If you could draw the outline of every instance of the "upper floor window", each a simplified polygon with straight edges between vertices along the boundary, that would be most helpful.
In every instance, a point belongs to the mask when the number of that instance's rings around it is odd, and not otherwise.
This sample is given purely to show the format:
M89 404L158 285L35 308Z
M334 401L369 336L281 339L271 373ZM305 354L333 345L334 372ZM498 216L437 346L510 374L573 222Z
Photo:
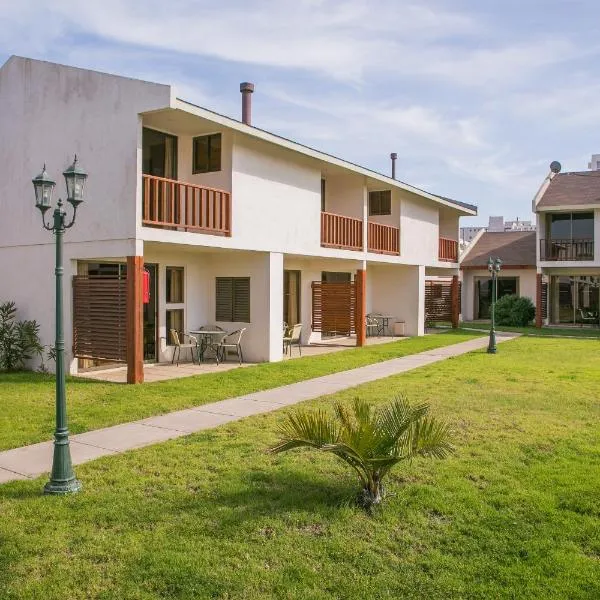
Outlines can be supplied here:
M368 202L369 204L369 216L384 215L391 215L391 190L384 190L382 191L373 191L369 192Z
M323 177L321 180L321 211L325 213L326 207L326 181Z
M143 128L142 141L142 170L143 174L172 179L177 179L177 137L168 134L147 128Z
M193 174L221 171L221 160L222 144L221 133L195 137L193 140Z
M555 240L592 240L594 237L594 212L582 212L580 213L561 213L549 215L550 224L550 239Z

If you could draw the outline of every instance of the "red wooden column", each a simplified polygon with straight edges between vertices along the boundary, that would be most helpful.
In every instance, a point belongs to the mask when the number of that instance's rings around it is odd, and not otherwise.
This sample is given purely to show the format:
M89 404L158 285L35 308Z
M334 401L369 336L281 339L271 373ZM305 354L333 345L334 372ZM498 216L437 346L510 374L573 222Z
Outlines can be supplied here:
M126 347L127 369L127 383L132 384L143 383L144 378L143 367L143 274L144 262L142 256L127 256L127 282L126 311L127 315L126 324Z
M452 328L458 328L459 323L460 309L460 296L459 298L460 291L459 278L457 274L452 277L451 290L451 302Z
M355 312L356 320L356 346L364 346L366 343L366 270L357 270L355 278L356 294L356 308Z
M535 319L535 324L537 328L542 328L542 274L537 272L536 277L536 296Z

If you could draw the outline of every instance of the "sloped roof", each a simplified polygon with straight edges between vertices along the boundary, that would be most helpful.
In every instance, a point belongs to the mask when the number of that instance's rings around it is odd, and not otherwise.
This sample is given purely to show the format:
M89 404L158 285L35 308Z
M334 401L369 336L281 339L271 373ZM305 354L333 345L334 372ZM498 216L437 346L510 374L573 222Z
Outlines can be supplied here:
M600 205L600 171L583 171L581 172L570 172L560 173L553 177L538 203L536 208L545 208L561 206L567 206L588 205L592 204Z
M536 267L536 232L514 232L485 232L467 253L461 263L461 268L474 268L479 267L487 269L488 260L490 256L494 258L500 258L504 267Z

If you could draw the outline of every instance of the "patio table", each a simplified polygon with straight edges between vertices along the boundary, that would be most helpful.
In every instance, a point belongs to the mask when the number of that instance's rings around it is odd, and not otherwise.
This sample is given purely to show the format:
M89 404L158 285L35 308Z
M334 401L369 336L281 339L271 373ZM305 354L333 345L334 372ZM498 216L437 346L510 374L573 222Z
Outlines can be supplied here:
M382 333L386 334L385 333L387 329L388 335L391 335L389 324L390 320L397 318L391 315L384 315L376 313L373 313L371 316L376 319L380 319L382 323Z
M191 330L190 334L198 338L199 338L198 351L198 355L199 361L204 362L205 358L210 358L205 355L207 351L211 351L214 353L213 357L218 362L218 346L221 340L228 332L221 330L202 330Z

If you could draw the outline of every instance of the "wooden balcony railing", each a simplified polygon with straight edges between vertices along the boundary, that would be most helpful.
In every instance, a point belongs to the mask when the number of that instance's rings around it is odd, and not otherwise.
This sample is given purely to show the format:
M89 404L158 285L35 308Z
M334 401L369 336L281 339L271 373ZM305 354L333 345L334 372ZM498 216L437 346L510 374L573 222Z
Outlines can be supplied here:
M231 236L231 196L229 192L208 188L194 184L143 174L143 196L142 219L143 225L184 231L189 231L216 235Z
M586 239L540 239L540 259L543 261L590 261L594 260L594 240Z
M458 241L441 237L439 239L439 261L458 262Z
M400 231L398 227L390 226L372 222L368 222L368 234L367 239L369 252L394 255L400 254Z
M321 212L321 245L325 247L354 250L363 250L363 229L362 220L326 212Z

